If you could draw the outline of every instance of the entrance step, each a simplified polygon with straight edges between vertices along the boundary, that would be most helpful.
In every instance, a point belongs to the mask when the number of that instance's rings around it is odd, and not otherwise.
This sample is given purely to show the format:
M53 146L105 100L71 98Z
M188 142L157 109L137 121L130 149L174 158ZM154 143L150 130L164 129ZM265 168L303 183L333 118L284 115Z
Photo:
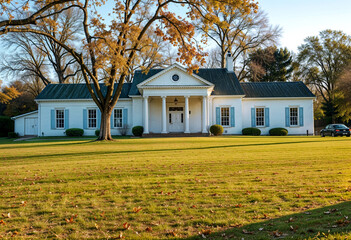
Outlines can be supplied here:
M169 133L165 134L155 133L150 133L148 134L143 134L142 137L147 138L152 138L169 137L206 137L210 135L207 133Z

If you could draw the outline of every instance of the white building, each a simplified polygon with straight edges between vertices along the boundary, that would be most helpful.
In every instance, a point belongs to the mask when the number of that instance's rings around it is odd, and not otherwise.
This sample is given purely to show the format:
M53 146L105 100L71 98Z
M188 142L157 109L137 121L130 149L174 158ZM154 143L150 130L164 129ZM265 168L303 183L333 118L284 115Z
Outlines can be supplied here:
M289 130L289 134L300 135L314 132L313 109L313 102L315 97L302 82L246 83L240 83L232 70L231 59L227 59L228 64L227 68L207 69L201 69L191 75L180 65L175 64L165 69L152 69L146 74L136 70L132 83L125 83L119 100L114 109L111 119L111 135L119 135L123 126L129 126L128 134L131 134L131 127L140 125L144 127L144 134L193 133L208 133L209 126L220 123L224 128L224 134L241 134L243 128L254 127L261 129L263 135L267 135L270 128L283 127ZM38 105L37 122L37 136L63 136L67 128L84 128L84 135L95 135L95 130L99 128L101 116L99 110L91 98L85 84L50 84L35 98ZM26 124L30 125L29 120L25 120L29 115L23 115L14 118L16 127L15 131L22 135L28 135Z

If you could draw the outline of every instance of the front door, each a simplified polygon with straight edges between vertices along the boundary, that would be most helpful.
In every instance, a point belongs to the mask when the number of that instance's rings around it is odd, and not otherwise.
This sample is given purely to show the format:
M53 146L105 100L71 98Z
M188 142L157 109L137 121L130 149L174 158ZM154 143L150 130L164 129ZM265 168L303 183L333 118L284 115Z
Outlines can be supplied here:
M169 107L168 121L169 125L169 132L184 132L184 116L183 107Z

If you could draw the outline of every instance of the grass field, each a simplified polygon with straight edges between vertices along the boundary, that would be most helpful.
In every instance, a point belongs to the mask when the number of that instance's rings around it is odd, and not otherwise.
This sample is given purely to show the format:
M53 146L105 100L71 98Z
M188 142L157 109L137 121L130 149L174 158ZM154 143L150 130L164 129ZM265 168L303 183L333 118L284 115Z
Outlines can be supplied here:
M196 239L323 239L351 239L351 138L289 137L241 137L176 138L134 139L120 139L114 142L95 142L89 139L67 141L51 139L46 141L12 142L6 139L0 139L0 238L37 239L49 238L62 239L119 239L164 239L173 238Z

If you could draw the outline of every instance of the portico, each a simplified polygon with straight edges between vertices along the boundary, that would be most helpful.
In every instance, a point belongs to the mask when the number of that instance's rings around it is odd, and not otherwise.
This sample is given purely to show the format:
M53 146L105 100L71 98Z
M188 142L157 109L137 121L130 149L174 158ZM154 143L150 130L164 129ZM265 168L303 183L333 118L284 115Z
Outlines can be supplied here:
M208 96L192 96L188 95L182 96L168 96L163 95L159 96L143 96L144 105L143 113L144 123L144 134L155 133L167 134L170 133L183 133L187 134L194 133L208 133L208 115L209 111L207 101L208 103Z

